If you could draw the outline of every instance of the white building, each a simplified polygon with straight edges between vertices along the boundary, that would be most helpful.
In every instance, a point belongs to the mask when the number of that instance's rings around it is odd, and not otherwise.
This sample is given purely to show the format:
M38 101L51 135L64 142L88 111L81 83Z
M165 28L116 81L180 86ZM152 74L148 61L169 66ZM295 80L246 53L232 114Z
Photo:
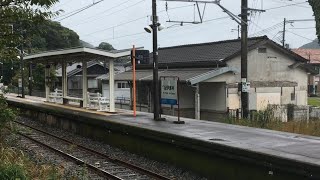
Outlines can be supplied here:
M230 110L240 109L240 99L238 89L238 84L241 80L240 76L241 64L240 50L241 50L240 39L208 43L187 45L163 48L159 48L159 76L177 76L181 79L180 86L180 106L182 116L200 119L214 120L225 115ZM251 89L249 94L250 110L262 110L266 108L268 104L284 104L307 105L307 86L309 70L305 66L307 60L289 50L282 47L265 36L261 37L251 38L248 41L248 80L251 84ZM138 65L136 74L137 78L138 89L137 94L139 103L143 101L147 110L152 111L152 63L148 65ZM128 82L132 82L132 71L126 71L115 76L115 81ZM172 114L172 108L163 105L162 109L164 114Z

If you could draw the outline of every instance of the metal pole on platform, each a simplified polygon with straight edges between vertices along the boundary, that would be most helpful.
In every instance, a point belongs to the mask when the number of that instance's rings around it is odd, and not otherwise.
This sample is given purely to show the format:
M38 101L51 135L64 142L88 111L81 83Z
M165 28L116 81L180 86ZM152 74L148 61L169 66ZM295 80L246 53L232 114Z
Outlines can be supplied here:
M136 50L134 44L133 46L132 55L133 63L132 61L133 67L133 114L135 118L136 116L136 56L135 58L136 54Z
M156 9L157 3L156 5L156 0L152 0L152 22L153 40L153 74L154 98L154 120L161 120L160 115L160 100L159 87L158 68L158 53L157 36L158 24L157 7Z

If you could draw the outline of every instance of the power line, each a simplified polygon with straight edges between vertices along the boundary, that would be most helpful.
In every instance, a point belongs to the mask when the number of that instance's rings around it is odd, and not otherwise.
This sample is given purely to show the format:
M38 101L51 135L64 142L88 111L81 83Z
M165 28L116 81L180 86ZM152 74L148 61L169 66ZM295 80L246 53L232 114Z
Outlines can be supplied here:
M106 16L109 16L114 14L120 12L129 8L131 8L139 4L144 1L146 0L140 0L129 7L125 7L116 11L110 13L102 17L100 17L92 19L92 17L94 17L97 15L92 16L89 18L88 18L84 21L82 21L82 22L75 25L72 25L74 26L72 27L77 26L88 23L89 22L93 22L103 18ZM120 6L130 1L131 1L133 0L128 0L126 1L106 10L99 14L103 14L109 11L114 9L115 8Z
M308 40L313 41L314 41L314 40L303 36L295 33L291 31L286 31L289 32L295 35Z
M276 0L271 0L278 3L291 4L289 2ZM309 7L301 5L296 5L294 6L305 8L311 8L311 6Z
M66 2L61 4L56 7L54 7L54 9L58 9L58 8L68 4L74 0L69 0Z
M75 12L67 16L62 18L62 19L57 20L57 21L61 21L68 18L73 16L85 10L89 9L89 8L94 6L102 2L103 1L105 0L101 0L97 2L94 2L94 3L87 6L83 8L82 8Z
M293 6L306 3L308 2L306 1L304 2L303 2L291 4L281 6L269 8L264 10L272 10L286 7Z
M122 26L123 25L124 25L137 21L148 17L149 16L145 16L132 20L122 23L121 23L117 25L105 28L100 30L94 31L94 32L83 35L83 36L87 36L97 33L105 31L111 29Z
M282 27L282 22L278 23L270 27L263 29L260 31L256 33L250 35L250 37L257 36L263 34L268 33L278 28Z
M317 27L305 27L303 28L287 28L290 29L315 29Z
M128 34L120 36L110 38L94 41L89 42L91 43L100 42L107 41L111 40L118 39L126 37L135 36L147 33L144 31L142 32L135 33L131 34ZM222 17L209 19L205 21L202 22L209 22L217 20L225 19L230 18L229 16L226 16ZM173 28L177 28L184 27L189 25L190 26L195 24L189 24L187 25L181 26L171 27ZM169 29L168 27L167 29Z
M89 36L93 34L105 31L111 29L125 25L139 20L149 17L150 16L143 16L141 17L140 17L136 19L130 20L126 22L118 24L118 25L108 27L100 30L94 31L94 32L83 35L84 36ZM167 9L169 10L179 9L181 8L190 7L190 5L186 6L180 6L172 8ZM158 12L159 14L164 12L167 10L162 10L164 11L160 11Z

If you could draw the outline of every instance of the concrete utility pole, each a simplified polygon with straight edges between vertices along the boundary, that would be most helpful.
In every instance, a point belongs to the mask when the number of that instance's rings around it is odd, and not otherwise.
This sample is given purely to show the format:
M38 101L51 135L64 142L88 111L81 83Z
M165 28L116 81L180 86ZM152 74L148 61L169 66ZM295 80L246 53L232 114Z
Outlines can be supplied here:
M244 118L248 118L249 116L249 94L244 87L247 83L248 81L247 76L248 78L248 72L247 68L248 64L248 56L247 58L248 50L248 23L247 25L248 19L248 0L241 0L241 81L242 85L241 92L241 99L242 117Z
M158 54L157 35L158 26L157 7L156 0L152 0L152 22L153 40L153 78L154 104L154 120L160 120L160 96L159 91L160 91L159 87L158 68Z
M283 30L282 34L283 32L282 46L285 47L286 43L285 45L286 30L286 24L289 23L291 24L295 22L303 22L312 21L316 21L313 19L305 19L291 20L287 20L285 17L284 19L283 26Z
M284 22L283 27L283 35L282 38L283 36L282 42L282 46L285 47L285 39L286 25L286 18L284 18L284 20L283 24Z
M24 85L24 73L23 75L24 69L24 62L23 57L24 59L23 55L24 57L24 42L23 42L25 38L24 37L24 32L22 32L23 34L22 33L22 38L23 40L21 44L20 55L20 71L22 83L21 98L25 98Z

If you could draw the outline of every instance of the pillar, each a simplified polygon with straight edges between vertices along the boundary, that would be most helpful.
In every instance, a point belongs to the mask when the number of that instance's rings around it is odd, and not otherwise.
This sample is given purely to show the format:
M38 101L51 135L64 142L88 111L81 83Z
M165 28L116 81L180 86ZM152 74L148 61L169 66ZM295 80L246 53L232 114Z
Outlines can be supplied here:
M83 107L87 107L88 97L87 93L88 87L87 72L87 63L84 59L82 62L82 84L83 100Z
M67 97L68 92L67 81L67 64L64 60L62 63L62 90L63 98Z
M109 105L110 109L109 107L109 112L115 112L115 106L114 89L114 61L112 58L109 62Z
M49 75L50 72L50 68L45 67L45 93L46 101L49 102L50 87L48 86L49 82L48 83L50 76L49 77L50 73Z
M200 89L199 84L196 84L195 99L195 119L200 120L201 117L200 116L201 111L200 106Z

